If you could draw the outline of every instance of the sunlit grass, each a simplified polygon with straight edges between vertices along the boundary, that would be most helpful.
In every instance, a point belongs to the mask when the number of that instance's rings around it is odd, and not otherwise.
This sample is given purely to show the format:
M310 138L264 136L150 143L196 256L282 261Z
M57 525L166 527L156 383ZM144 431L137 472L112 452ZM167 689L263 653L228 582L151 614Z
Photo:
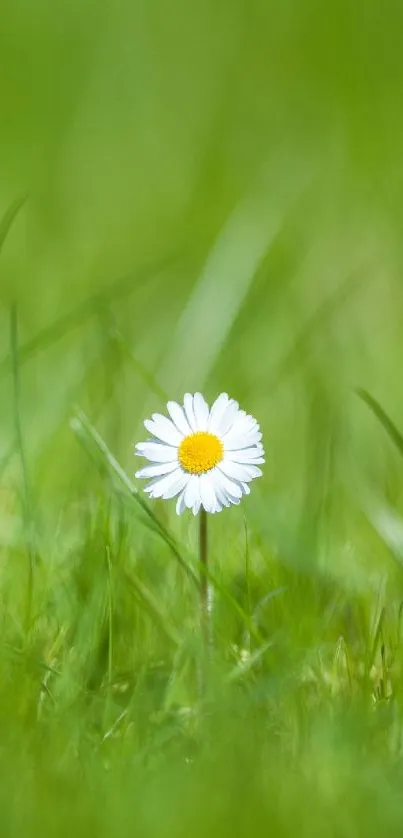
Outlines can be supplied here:
M22 2L5 9L1 35L0 242L0 830L3 835L199 836L205 835L400 836L402 827L403 394L401 368L403 346L401 149L403 140L401 39L402 13L393 2L348 4L227 2L129 4ZM175 516L174 503L149 502L134 478L133 444L144 438L143 418L186 391L203 390L209 402L225 390L261 422L267 458L263 476L240 506L213 517L209 523L212 640L209 667L200 678L203 644L199 618L197 521Z

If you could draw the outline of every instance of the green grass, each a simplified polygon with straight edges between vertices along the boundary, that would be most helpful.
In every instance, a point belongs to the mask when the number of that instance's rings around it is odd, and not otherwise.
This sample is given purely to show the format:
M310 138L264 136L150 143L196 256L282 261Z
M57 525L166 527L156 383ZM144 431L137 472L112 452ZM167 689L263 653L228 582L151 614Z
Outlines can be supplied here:
M291 0L281 4L251 0L96 3L21 0L3 8L0 45L0 830L5 836L218 836L401 836L403 824L403 348L402 37L403 11L396 2ZM134 478L133 444L144 438L143 419L186 391L202 390L210 401L225 390L261 421L267 457L264 474L243 504L209 520L212 651L206 666L199 622L197 520L175 516L174 503L149 502Z

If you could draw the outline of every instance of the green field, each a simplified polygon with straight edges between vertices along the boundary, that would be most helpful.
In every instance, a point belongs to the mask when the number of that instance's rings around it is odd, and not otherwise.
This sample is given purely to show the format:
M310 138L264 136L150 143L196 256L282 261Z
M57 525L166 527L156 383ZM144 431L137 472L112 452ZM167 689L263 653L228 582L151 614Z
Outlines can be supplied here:
M296 835L300 838L397 838L403 834L403 10L398 0L336 0L328 5L315 0L171 0L78 1L4 0L0 30L0 834L5 838L58 837L225 838ZM134 474L139 465L132 447L147 436L142 420L184 394L201 390L210 403L225 390L260 421L266 453L264 472L242 504L209 518L212 609L210 651L205 655L198 603L198 522L189 513L177 518L174 502L149 502Z

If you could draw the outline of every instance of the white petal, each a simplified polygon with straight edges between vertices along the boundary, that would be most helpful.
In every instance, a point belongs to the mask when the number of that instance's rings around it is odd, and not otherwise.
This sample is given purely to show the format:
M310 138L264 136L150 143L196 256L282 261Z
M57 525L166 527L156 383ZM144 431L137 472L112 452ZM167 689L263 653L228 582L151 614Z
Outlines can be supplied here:
M193 396L187 392L184 397L184 406L186 417L191 429L193 432L197 431L197 425L195 416L194 411L193 400Z
M226 458L219 464L218 468L228 477L236 480L241 483L244 482L248 482L255 477L261 476L261 469L256 466L236 463Z
M136 452L137 454L157 463L160 462L172 462L177 460L177 449L169 446L163 443L153 442L145 442L136 444Z
M230 435L234 430L236 433L241 432L245 433L249 431L248 417L245 412L238 408L236 415L233 418L232 424L225 434L226 437Z
M230 400L225 410L222 415L218 427L217 432L222 438L232 426L235 418L239 410L238 401Z
M222 416L227 406L229 401L229 396L225 393L221 393L213 404L210 412L210 416L208 422L208 430L214 433L218 430L218 426L220 422Z
M171 473L162 477L155 478L148 483L144 490L151 497L159 497L159 488L168 485L170 486L173 481L175 481L175 475L179 470L178 465L174 472Z
M215 510L216 502L216 497L213 484L214 482L212 476L208 473L200 475L199 482L200 480L200 494L201 502L206 512L212 512Z
M235 463L231 460L229 458L225 457L223 461L219 463L217 467L223 474L232 479L240 483L246 481L247 475L246 470L246 466L242 464Z
M223 440L226 450L233 450L251 447L259 444L262 437L261 432L256 431L252 431L248 433L240 433L234 434L231 432L227 434Z
M243 489L244 493L245 494L249 495L251 490L247 483L243 483L241 484Z
M234 420L232 425L226 432L224 441L227 447L242 447L246 447L243 441L245 438L251 440L250 444L254 444L255 441L257 441L256 437L261 438L261 433L259 436L259 426L254 417L248 415L243 411L238 411L238 413ZM239 446L237 444L238 439L240 441Z
M182 490L178 497L176 505L176 511L177 515L181 515L183 511L184 511L186 507L184 501L184 490Z
M180 405L173 401L168 401L167 407L172 419L176 426L182 434L186 436L191 434L191 429L186 418L183 408Z
M224 498L221 497L221 493L217 492L217 489L216 492L216 511L218 512L222 511L223 507L229 505L229 503L225 502Z
M240 484L232 480L228 477L221 471L219 467L214 468L214 476L215 484L219 486L232 501L232 498L238 499L242 497L242 488Z
M230 427L226 433L228 437L232 434L246 434L253 433L260 430L259 425L253 417L246 415L242 416L239 410L237 414L234 418L231 428Z
M221 511L222 506L228 507L231 505L231 501L228 496L224 489L217 482L215 485L215 489L217 501Z
M245 419L249 420L248 419L250 418L248 414L247 414L245 410L239 409L237 415L236 419L234 421L237 423L239 423Z
M215 507L213 512L220 512L224 506L229 506L230 502L225 492L221 487L218 482L216 478L216 473L211 472L210 475L212 482L212 486L214 491L215 499Z
M242 429L246 431L252 431L259 430L260 427L257 421L253 416L247 414L242 417Z
M246 482L250 482L249 481L258 477L262 476L262 472L261 468L254 464L241 464L245 466L244 467L248 475L248 481L244 481Z
M182 492L186 485L188 480L188 476L181 468L181 474L176 477L175 482L171 484L170 488L168 488L164 491L163 498L166 500L176 496L177 494Z
M162 463L155 465L145 467L136 472L135 477L139 479L146 478L151 478L165 475L175 470L178 466L178 461L167 463Z
M194 412L198 430L201 431L206 431L209 417L209 407L201 393L197 393L194 395L193 402Z
M264 456L261 455L265 453L264 452L262 446L258 446L250 448L235 450L226 451L228 459L235 462L249 464L261 464L265 462Z
M222 506L228 507L233 504L238 505L242 496L242 490L240 485L236 484L231 485L235 487L230 493L224 486L224 484L220 484L216 481L215 489L218 501ZM221 473L221 478L226 479ZM227 482L230 484L230 481Z
M237 505L239 504L243 494L243 489L241 484L236 483L228 478L217 468L214 471L214 480L215 490L219 505L228 507L233 504Z
M195 501L192 508L193 515L196 516L199 512L201 504L200 498L199 500Z
M183 436L169 419L159 414L153 414L152 419L144 421L144 425L149 432L160 440L172 446L177 446L181 443Z
M251 445L246 447L242 446L238 449L234 448L227 448L227 446L224 442L224 450L228 452L230 457L235 457L239 454L240 456L247 457L249 456L253 458L256 457L264 456L264 446L260 442L255 445Z
M195 475L191 475L188 479L185 491L185 495L184 499L187 508L192 508L195 502L200 500L199 478Z
M168 499L175 496L184 488L188 479L186 473L178 467L175 472L155 481L146 487L145 491L148 492L150 497L155 498L161 498Z

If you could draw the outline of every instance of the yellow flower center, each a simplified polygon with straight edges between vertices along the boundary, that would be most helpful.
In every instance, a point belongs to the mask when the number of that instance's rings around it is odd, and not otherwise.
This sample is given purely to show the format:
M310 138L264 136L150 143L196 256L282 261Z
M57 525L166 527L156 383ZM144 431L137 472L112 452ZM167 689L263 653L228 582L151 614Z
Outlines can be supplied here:
M180 444L178 452L179 461L184 470L192 474L199 474L207 472L216 466L223 458L224 451L222 443L216 435L206 432L199 431L192 434L184 438Z

